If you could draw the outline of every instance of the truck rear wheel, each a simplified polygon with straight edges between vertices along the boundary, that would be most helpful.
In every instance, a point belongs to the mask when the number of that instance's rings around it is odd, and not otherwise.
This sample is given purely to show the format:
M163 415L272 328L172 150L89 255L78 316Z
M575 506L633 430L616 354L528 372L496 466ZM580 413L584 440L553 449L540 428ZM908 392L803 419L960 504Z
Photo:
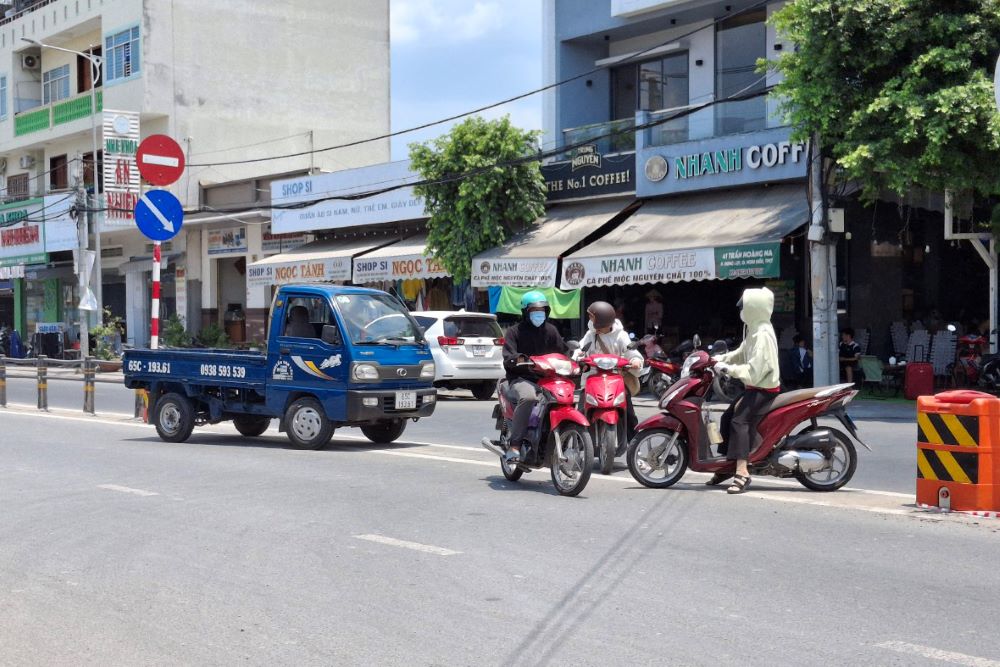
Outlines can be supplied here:
M360 427L364 435L375 444L387 444L392 442L399 438L405 430L406 422L400 419L394 420L381 421L374 424L367 424Z
M154 424L159 437L166 442L178 443L186 441L193 431L195 420L194 408L189 399L182 395L172 392L164 395L157 401L154 411Z
M240 434L246 437L257 437L266 432L270 425L271 418L266 416L246 414L235 415L233 421L235 428Z
M290 405L285 414L285 423L288 438L296 448L314 450L320 449L327 445L334 431L334 426L327 416L322 406L315 398L300 398Z

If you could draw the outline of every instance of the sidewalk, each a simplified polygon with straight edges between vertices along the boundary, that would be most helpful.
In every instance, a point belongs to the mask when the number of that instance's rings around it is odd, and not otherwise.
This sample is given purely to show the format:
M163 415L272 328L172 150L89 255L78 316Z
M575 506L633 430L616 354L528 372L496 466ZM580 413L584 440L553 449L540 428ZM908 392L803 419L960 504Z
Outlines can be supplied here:
M895 400L859 399L854 400L848 407L848 413L855 421L908 422L916 422L916 405L914 401ZM637 409L658 410L657 400L648 394L644 394L632 399ZM709 409L716 411L725 409L725 404L719 403L711 403Z

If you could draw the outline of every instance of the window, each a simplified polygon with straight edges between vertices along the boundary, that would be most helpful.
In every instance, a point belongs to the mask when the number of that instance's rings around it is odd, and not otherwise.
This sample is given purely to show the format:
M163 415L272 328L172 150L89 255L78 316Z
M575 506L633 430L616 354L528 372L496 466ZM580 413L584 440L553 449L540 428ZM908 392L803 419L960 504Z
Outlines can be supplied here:
M718 26L716 45L716 100L723 100L729 97L761 92L766 88L766 80L756 70L758 59L766 57L766 9L744 14L722 22ZM716 134L721 135L763 130L766 126L766 98L762 95L745 100L726 102L716 105Z
M29 191L30 177L28 173L9 176L7 180L7 197L11 199L25 199L29 197Z
M326 300L321 298L293 297L288 300L286 320L283 335L288 337L309 338L319 338L323 325L331 323L330 312Z
M82 55L77 55L77 92L82 93L91 90L91 82L94 76L94 70L92 62L87 58ZM102 51L101 47L96 47L87 51L87 52L99 58L102 56ZM97 76L96 87L101 87L102 79L102 75L99 67L96 73Z
M49 180L50 190L58 190L67 189L69 185L68 180L68 162L66 154L50 158L49 163Z
M105 76L109 82L127 78L140 72L140 65L139 27L133 27L106 38L104 51L106 55L105 66Z
M83 153L83 175L84 183L87 188L94 188L94 169L93 152ZM97 189L92 191L98 193L103 191L103 151L98 151L97 174Z
M689 87L688 56L687 51L640 63L621 66L612 70L612 103L614 119L629 118L634 116L636 110L645 110L652 111L685 106L689 103Z
M0 119L8 117L8 112L7 79L6 75L0 76Z
M445 337L462 338L486 338L497 339L504 335L495 319L484 317L449 317L444 320L444 333Z
M43 104L49 104L70 97L70 80L69 65L67 64L43 73Z
M380 294L340 294L335 297L337 306L350 338L354 344L380 344L395 345L408 342L421 342L423 338L419 328L406 309L395 298Z

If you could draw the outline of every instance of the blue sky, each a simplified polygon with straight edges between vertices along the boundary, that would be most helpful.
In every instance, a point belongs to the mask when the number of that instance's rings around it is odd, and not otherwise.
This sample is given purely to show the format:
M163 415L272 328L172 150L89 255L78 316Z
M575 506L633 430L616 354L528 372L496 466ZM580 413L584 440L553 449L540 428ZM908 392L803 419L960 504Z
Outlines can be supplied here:
M392 130L396 131L459 113L537 88L542 84L541 0L391 0ZM483 113L488 117L498 117L508 113L515 124L526 129L541 129L541 94ZM448 130L448 126L443 125L395 138L392 144L392 160L406 159L408 142L428 140Z

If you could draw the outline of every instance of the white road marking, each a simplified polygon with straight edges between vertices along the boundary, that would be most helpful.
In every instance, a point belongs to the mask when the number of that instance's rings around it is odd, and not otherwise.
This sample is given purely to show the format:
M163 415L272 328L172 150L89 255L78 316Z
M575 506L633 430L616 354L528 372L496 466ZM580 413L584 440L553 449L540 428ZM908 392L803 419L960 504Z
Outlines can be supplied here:
M163 214L149 198L145 193L139 199L144 202L166 231L170 232L174 232L174 226L172 222L163 215Z
M920 656L924 658L972 667L1000 667L1000 661L954 652L898 641L888 641L876 644L876 647L904 654Z
M179 167L179 159L175 157L150 154L147 153L142 155L142 160L144 163L164 166L175 167Z
M150 491L117 485L111 484L98 485L97 488L131 494L146 497L159 495L158 493Z
M386 545L409 549L426 553L443 556L448 556L460 554L461 552L440 547L397 539L375 534L366 534L364 535L356 535L355 538Z

